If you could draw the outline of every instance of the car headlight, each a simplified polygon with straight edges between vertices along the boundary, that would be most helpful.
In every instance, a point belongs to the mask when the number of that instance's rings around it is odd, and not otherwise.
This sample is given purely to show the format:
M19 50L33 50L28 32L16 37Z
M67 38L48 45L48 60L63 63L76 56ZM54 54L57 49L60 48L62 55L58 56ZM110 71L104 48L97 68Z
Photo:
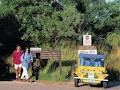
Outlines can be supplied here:
M98 71L98 75L102 75L102 71Z
M85 70L81 70L82 73L85 74L86 74L86 71Z

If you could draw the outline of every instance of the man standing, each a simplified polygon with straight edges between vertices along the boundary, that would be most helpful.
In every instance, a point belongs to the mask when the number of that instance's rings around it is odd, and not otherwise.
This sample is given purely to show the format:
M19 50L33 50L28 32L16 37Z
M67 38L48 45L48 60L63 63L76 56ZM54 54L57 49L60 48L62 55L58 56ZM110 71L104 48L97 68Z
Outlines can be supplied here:
M18 80L18 79L21 75L21 65L22 67L21 62L21 58L20 60L22 53L22 51L20 46L18 44L16 47L16 51L15 49L14 52L12 54L12 63L14 64L16 75L16 80Z

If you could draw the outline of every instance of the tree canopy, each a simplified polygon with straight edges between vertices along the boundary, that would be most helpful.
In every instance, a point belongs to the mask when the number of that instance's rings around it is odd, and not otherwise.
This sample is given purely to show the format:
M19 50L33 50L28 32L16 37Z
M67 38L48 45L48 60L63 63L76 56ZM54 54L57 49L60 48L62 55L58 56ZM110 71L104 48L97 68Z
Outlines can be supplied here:
M22 40L30 42L32 46L38 46L48 44L52 47L56 47L58 45L62 45L67 43L65 42L72 42L76 44L78 44L82 43L82 42L81 38L83 34L88 33L93 35L94 42L92 43L97 44L101 42L101 41L106 43L112 46L119 46L120 41L115 42L115 37L116 39L119 37L120 21L120 8L119 10L120 5L120 1L116 0L113 2L106 3L105 0L10 0L12 1L6 0L1 0L0 7L0 16L1 18L13 16L18 23L19 27L19 28L15 29L19 32L21 32L20 37Z

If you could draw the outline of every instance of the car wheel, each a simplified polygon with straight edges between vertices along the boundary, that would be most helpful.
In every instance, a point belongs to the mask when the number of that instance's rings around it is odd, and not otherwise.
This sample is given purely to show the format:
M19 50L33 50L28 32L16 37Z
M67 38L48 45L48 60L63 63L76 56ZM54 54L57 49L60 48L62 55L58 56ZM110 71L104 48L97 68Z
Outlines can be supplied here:
M108 87L108 82L103 82L103 87L106 88Z
M74 86L77 87L78 87L79 79L74 79Z

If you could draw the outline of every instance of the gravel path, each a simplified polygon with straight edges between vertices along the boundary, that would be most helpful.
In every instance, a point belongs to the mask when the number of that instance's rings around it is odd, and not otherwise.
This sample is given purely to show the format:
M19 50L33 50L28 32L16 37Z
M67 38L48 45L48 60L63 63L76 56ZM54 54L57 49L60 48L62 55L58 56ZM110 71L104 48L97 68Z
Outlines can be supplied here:
M14 81L1 81L0 84L0 90L104 90L106 89L104 89L101 87L91 87L87 85L83 85L80 87L75 88L73 84L73 82L46 82L42 81L38 82L28 82ZM106 90L120 90L120 85L118 85L107 89Z

